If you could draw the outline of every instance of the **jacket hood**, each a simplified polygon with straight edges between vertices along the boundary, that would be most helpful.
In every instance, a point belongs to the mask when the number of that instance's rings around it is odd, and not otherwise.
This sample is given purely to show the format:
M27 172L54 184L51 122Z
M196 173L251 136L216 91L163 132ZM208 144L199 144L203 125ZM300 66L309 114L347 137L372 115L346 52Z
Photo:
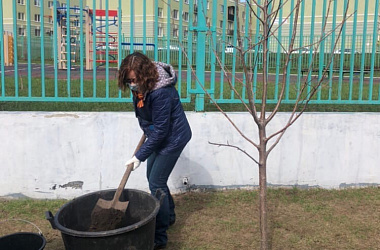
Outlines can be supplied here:
M156 66L159 76L158 80L154 88L153 87L153 91L158 89L161 88L172 85L174 86L175 85L177 81L177 77L173 67L171 65L161 62L153 62Z

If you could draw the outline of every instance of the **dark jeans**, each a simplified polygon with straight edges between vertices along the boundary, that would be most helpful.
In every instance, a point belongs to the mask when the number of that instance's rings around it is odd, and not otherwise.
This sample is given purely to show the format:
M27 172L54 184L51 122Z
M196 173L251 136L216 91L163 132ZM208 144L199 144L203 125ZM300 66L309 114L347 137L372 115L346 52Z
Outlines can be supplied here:
M149 183L149 187L152 195L155 195L157 189L161 189L165 194L162 204L156 218L155 243L165 245L167 242L167 234L166 232L169 227L170 222L175 221L175 214L174 210L175 206L174 202L167 184L168 179L182 151L182 149L178 151L167 155L162 155L154 153L149 156L147 160L147 178Z

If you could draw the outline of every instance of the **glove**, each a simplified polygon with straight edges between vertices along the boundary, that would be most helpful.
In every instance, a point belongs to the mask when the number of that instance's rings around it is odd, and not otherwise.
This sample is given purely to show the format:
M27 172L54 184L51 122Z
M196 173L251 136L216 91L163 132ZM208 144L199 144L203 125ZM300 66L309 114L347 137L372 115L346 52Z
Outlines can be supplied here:
M137 156L133 156L132 158L125 163L126 167L131 164L133 164L133 169L132 169L133 171L137 169L140 165L141 161L140 160L135 157Z

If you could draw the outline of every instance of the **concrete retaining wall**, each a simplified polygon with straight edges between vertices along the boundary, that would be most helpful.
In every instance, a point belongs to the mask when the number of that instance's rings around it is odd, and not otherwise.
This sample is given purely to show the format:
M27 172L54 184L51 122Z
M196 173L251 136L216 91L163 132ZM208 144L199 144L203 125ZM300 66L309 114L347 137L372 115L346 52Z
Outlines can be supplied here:
M124 164L130 157L141 135L134 113L128 112L106 112L102 113L82 112L61 113L57 112L0 112L0 162L1 166L0 185L0 196L15 197L26 196L36 198L73 198L89 192L117 187L125 170ZM278 145L269 156L268 165L268 184L286 186L296 185L308 187L315 186L326 188L337 188L350 186L373 185L380 183L380 114L374 113L306 113L287 131ZM236 149L211 145L210 142L235 145L257 158L257 150L246 141L220 113L198 113L188 112L187 116L192 127L193 137L181 156L169 180L169 185L173 193L184 191L188 186L183 186L183 178L187 176L191 188L219 188L254 187L258 185L258 167L250 158ZM257 129L252 118L245 113L227 113L231 118L251 140L257 141ZM148 186L145 176L145 162L131 175L126 187L148 191ZM270 125L268 135L283 126L289 117L289 113L279 113Z

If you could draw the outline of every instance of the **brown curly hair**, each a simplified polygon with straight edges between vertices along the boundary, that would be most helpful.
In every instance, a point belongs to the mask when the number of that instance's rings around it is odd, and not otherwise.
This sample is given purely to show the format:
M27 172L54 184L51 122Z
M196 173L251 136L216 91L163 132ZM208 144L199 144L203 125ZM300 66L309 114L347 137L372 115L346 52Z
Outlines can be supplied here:
M130 72L133 70L136 76L136 81L138 85L139 91L144 94L152 90L158 80L159 75L155 65L147 56L143 54L138 52L134 52L123 59L118 72L118 86L121 90L125 91L129 85L125 82Z

